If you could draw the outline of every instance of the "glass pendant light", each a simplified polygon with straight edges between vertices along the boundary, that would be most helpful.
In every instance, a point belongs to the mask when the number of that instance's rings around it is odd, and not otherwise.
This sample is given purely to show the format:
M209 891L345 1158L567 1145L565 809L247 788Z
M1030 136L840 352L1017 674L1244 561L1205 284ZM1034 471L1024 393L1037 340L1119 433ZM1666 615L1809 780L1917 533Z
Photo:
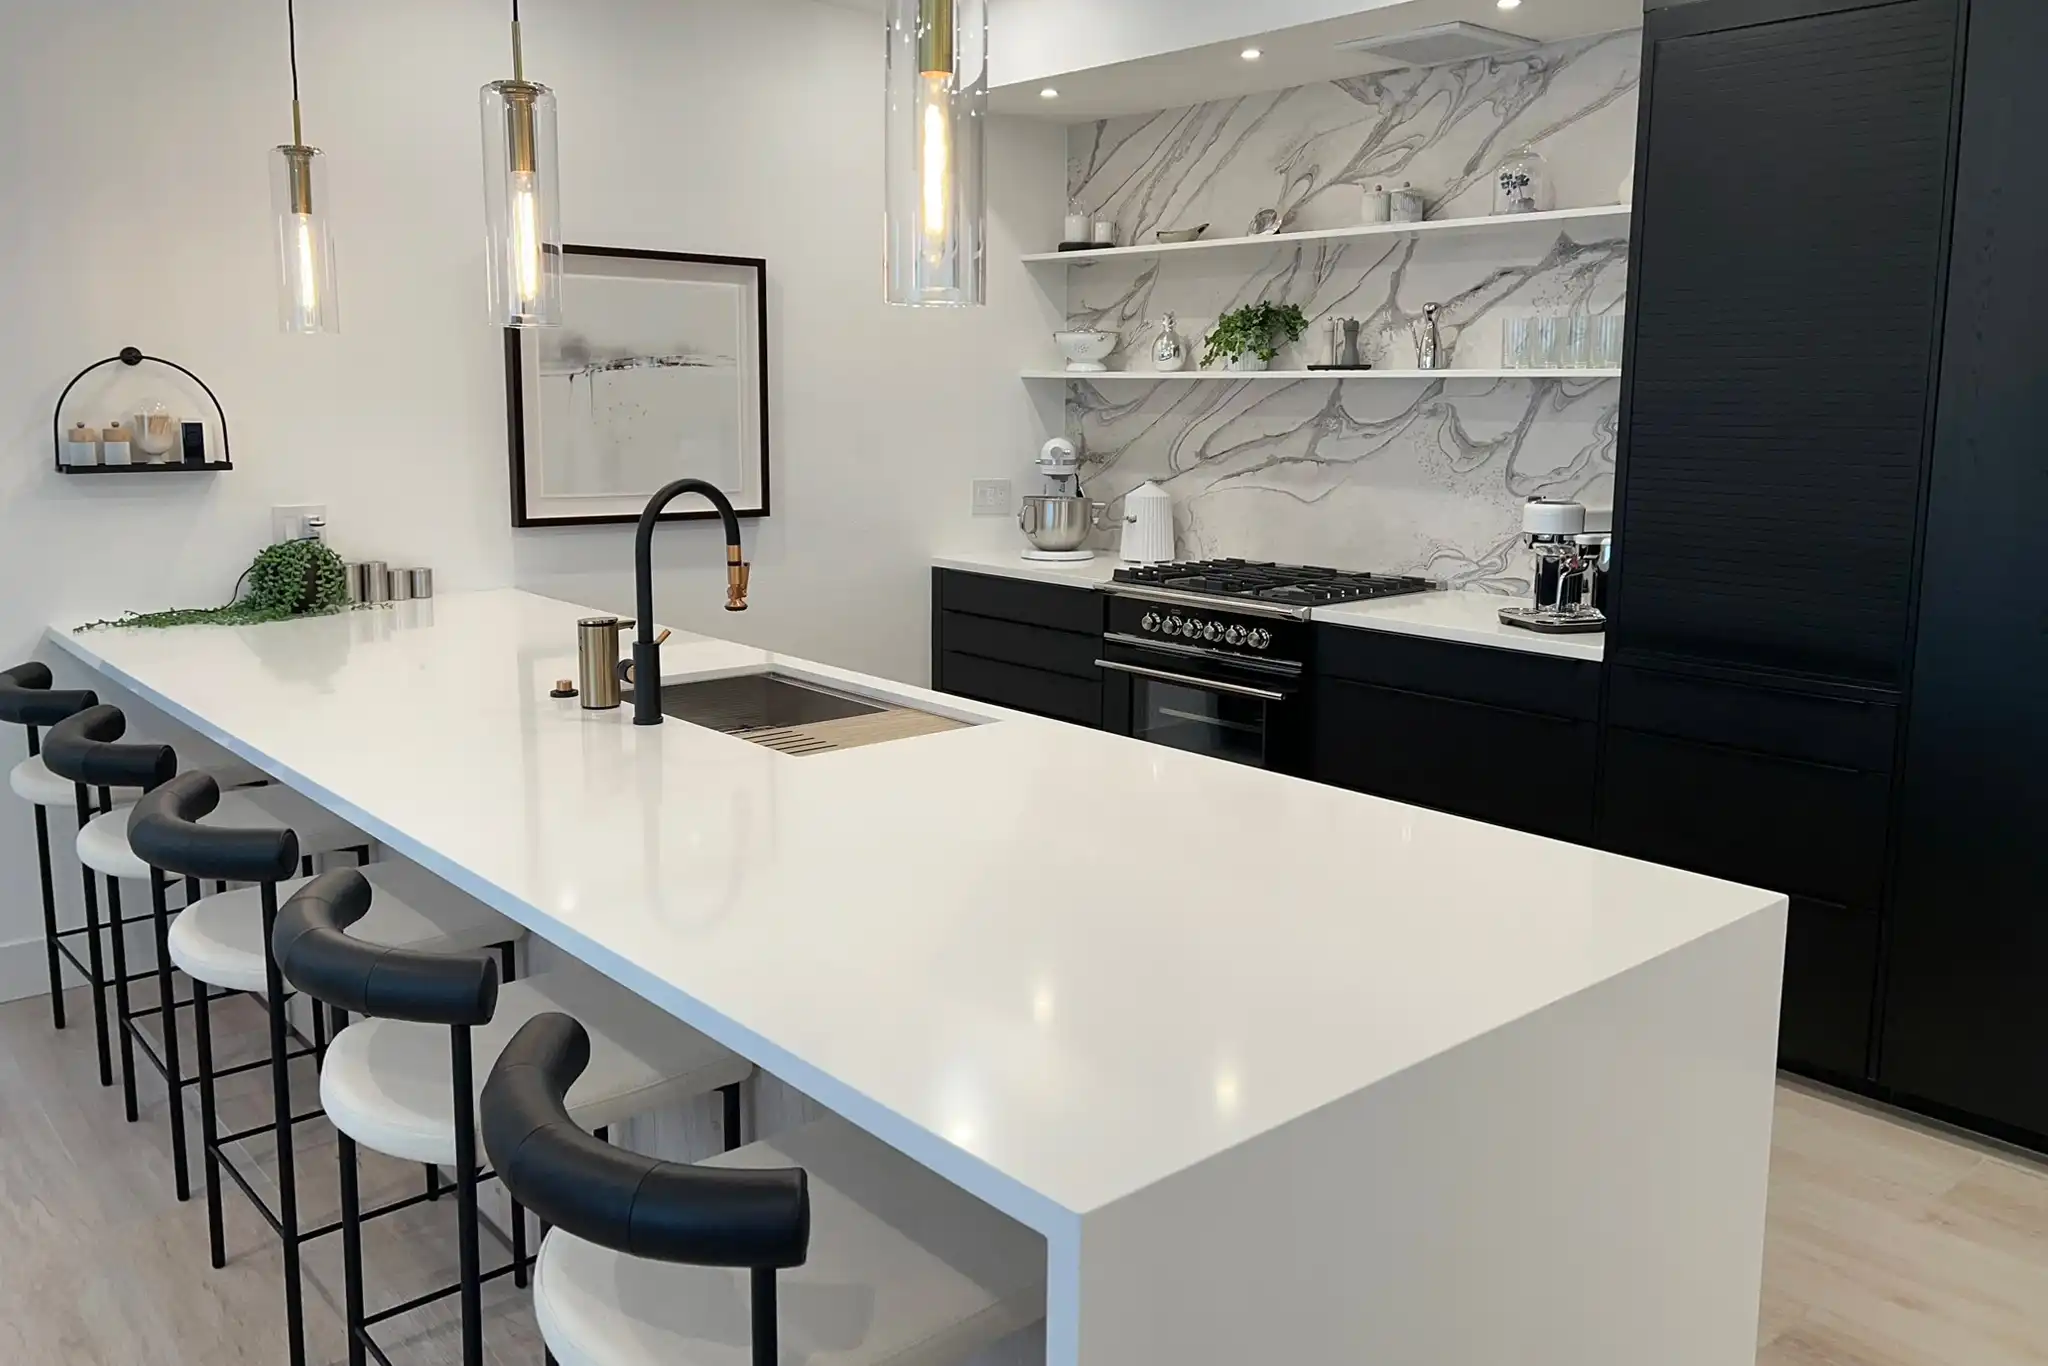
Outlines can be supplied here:
M916 306L962 306L984 304L986 215L984 165L987 83L987 0L888 0L886 80L886 293L889 303Z
M504 327L558 326L561 321L562 256L555 99L548 87L525 80L518 0L512 0L513 78L484 85L481 92L488 285L492 320Z
M293 142L276 148L271 175L279 264L279 318L282 331L307 334L339 331L339 321L333 247L325 212L327 186L322 152L304 144L299 93L294 0L287 0L288 28L291 67Z

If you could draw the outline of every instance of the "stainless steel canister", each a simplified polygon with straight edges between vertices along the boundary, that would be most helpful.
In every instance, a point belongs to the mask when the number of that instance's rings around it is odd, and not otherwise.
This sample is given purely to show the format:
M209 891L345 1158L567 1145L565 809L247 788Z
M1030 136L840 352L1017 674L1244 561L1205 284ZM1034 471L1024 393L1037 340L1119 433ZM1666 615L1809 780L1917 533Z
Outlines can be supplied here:
M423 599L430 599L434 596L433 573L432 568L416 567L404 571L409 580L410 597L416 600Z
M412 598L410 571L404 568L398 568L387 571L387 596L390 601L406 601Z
M595 616L578 620L578 684L582 708L592 710L612 709L622 704L619 634L622 628L632 626L634 622L611 616Z
M389 596L388 571L385 563L378 561L350 562L345 565L348 581L349 600L353 604L368 604L386 602Z

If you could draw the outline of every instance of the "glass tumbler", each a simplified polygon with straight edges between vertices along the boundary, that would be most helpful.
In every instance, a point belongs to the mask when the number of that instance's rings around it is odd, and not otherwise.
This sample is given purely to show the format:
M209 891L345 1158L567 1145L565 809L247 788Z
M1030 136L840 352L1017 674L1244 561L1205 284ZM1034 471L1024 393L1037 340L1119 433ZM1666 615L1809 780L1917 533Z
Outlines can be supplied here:
M1535 329L1536 318L1528 314L1514 314L1505 318L1503 324L1502 367L1509 369L1531 368L1534 363Z
M1575 313L1562 320L1564 332L1559 363L1565 368L1574 369L1588 368L1592 363L1592 319L1584 313Z
M1567 332L1566 320L1553 317L1539 317L1532 321L1532 360L1534 368L1545 369L1562 368Z
M1592 364L1597 368L1619 369L1623 362L1625 327L1625 315L1617 312L1599 316L1595 321Z

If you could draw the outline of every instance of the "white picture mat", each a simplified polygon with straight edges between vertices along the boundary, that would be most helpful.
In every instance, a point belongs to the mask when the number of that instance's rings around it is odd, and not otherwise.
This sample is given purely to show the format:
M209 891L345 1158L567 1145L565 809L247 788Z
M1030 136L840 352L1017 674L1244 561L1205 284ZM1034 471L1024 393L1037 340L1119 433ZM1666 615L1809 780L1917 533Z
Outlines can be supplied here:
M637 516L650 494L676 477L701 477L724 491L742 513L765 508L759 273L752 266L697 261L572 255L568 259L563 288L563 327L527 330L521 338L525 514L529 521Z

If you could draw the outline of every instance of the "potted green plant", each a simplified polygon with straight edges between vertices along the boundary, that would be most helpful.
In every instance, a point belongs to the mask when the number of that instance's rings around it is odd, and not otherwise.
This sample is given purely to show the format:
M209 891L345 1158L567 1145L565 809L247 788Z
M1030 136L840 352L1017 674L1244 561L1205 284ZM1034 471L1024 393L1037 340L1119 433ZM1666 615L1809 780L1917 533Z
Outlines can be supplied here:
M1279 347L1299 340L1306 329L1306 318L1300 306L1262 301L1233 310L1219 318L1208 336L1203 365L1210 368L1222 359L1232 371L1263 371L1277 355Z

